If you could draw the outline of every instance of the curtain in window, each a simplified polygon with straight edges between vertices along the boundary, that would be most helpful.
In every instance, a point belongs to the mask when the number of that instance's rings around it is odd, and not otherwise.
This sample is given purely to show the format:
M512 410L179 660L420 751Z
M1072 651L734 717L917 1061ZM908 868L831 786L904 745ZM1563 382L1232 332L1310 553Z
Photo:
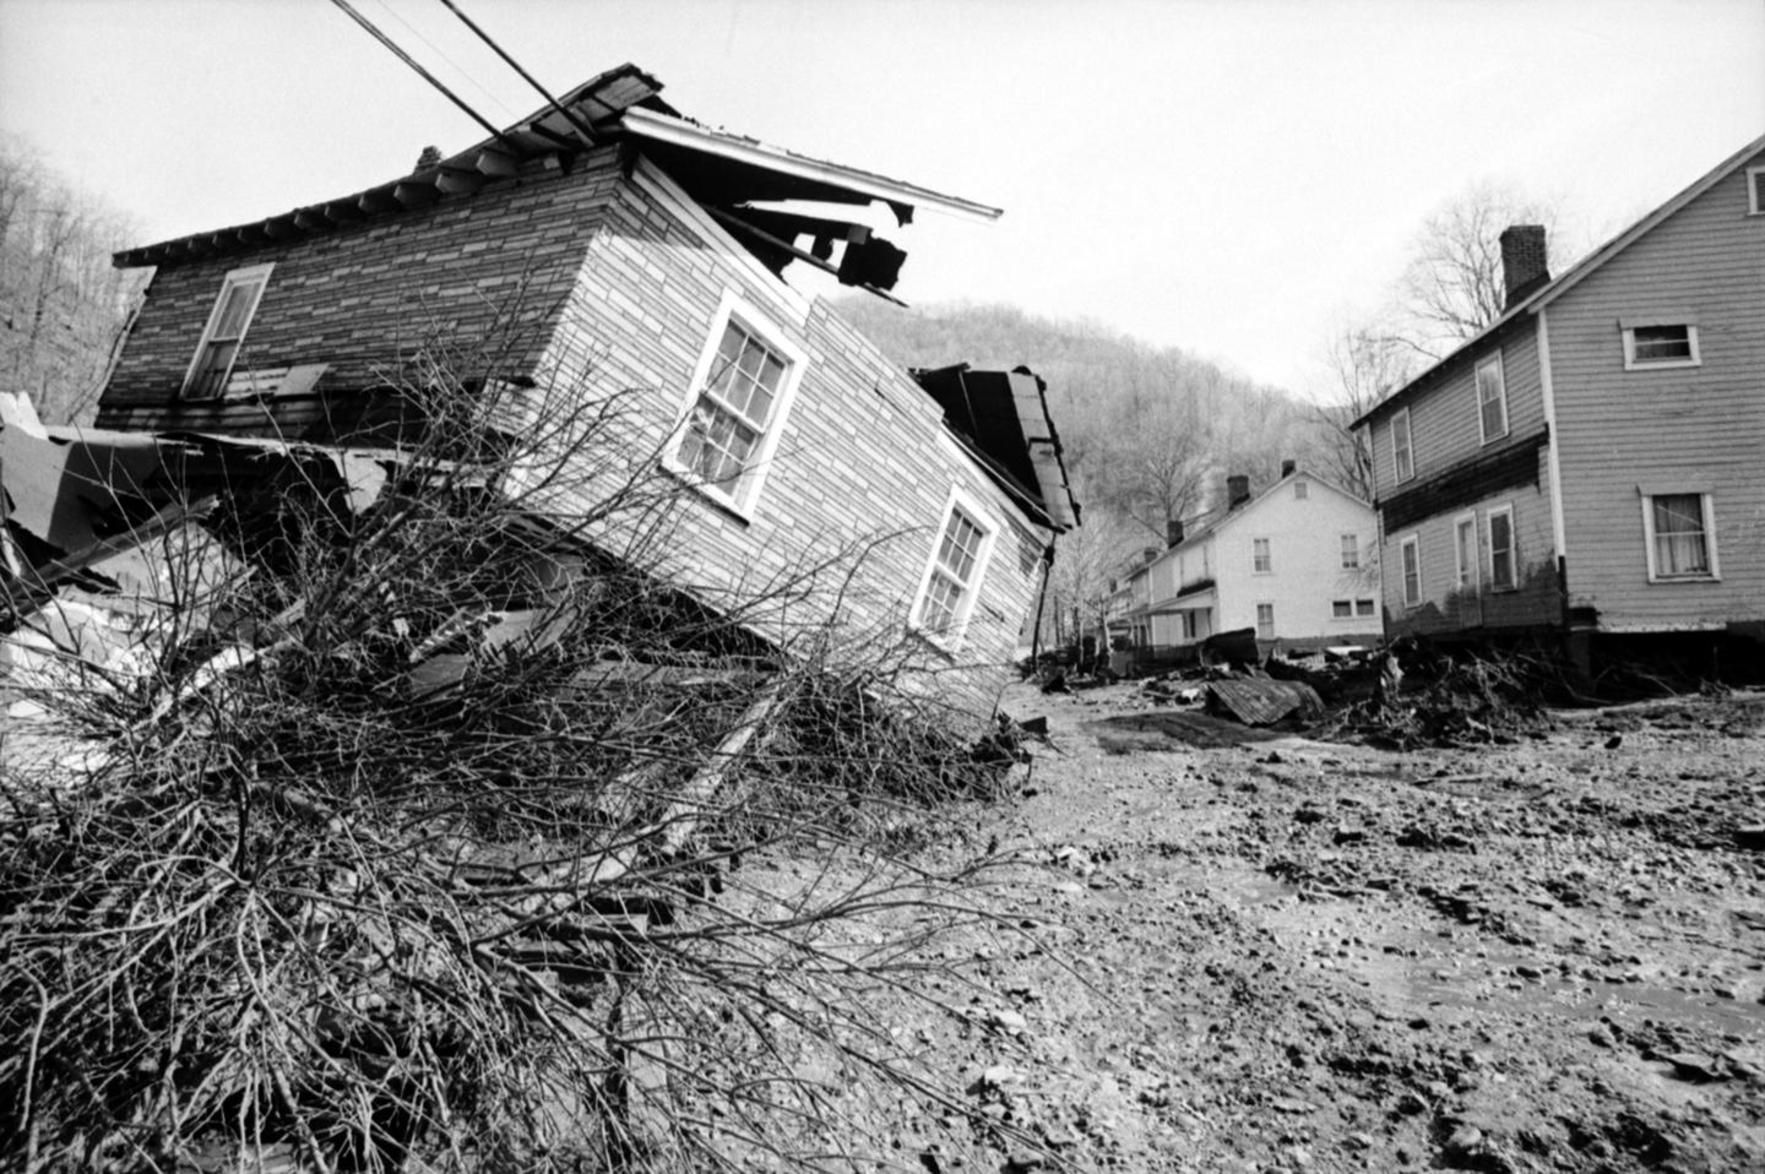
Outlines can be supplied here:
M1656 573L1663 576L1679 576L1709 574L1709 565L1701 497L1695 494L1657 496L1652 499L1655 536Z

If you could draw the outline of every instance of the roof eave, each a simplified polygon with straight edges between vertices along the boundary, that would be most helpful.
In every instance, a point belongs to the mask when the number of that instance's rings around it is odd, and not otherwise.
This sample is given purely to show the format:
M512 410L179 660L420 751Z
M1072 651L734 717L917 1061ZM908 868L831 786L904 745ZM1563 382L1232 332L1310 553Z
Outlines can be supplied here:
M707 154L816 183L840 188L875 199L931 210L974 221L991 222L1003 215L1000 209L823 160L812 159L778 147L710 129L684 119L633 107L622 112L619 125L632 136Z

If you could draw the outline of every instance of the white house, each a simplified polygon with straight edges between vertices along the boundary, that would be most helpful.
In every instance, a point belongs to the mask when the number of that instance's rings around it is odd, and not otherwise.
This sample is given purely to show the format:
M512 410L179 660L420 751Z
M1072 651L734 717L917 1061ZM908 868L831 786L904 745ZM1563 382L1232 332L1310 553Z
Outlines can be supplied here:
M1314 474L1297 470L1288 464L1281 479L1253 498L1245 476L1229 477L1227 510L1193 535L1183 535L1180 524L1173 524L1173 544L1150 565L1150 637L1154 648L1191 646L1218 632L1254 627L1261 646L1312 647L1379 640L1383 629L1379 609L1378 535L1372 506Z

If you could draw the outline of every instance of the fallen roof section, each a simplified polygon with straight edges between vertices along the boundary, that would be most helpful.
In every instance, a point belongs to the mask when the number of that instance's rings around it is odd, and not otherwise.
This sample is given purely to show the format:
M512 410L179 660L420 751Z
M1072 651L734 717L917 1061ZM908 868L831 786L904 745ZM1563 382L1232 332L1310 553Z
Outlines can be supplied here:
M1023 365L1011 371L976 371L961 365L911 372L922 388L944 409L946 423L981 459L984 469L1005 489L1040 513L1052 529L1063 532L1079 525L1080 507L1073 496L1057 431L1047 407L1045 382Z

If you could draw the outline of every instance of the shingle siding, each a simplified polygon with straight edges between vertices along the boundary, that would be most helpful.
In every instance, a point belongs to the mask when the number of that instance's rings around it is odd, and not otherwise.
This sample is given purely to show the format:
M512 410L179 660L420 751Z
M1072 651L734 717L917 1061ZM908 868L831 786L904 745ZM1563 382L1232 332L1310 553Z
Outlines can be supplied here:
M285 426L324 418L326 397L377 384L426 344L494 339L501 348L505 375L529 371L543 352L586 245L620 180L616 155L610 150L591 155L568 174L543 171L498 182L466 198L219 258L158 268L100 405L99 427L257 431L267 420ZM175 401L225 276L230 270L266 262L275 263L235 366L236 371L321 362L329 365L312 398L199 403Z
M1551 349L1562 474L1570 604L1595 609L1600 627L1617 631L1765 619L1765 217L1749 216L1745 168L1765 162L1762 152L1644 235L1549 305L1545 312ZM1721 582L1648 583L1641 497L1642 489L1673 486L1706 488L1714 494ZM1703 364L1695 368L1625 371L1620 322L1625 317L1695 315Z

